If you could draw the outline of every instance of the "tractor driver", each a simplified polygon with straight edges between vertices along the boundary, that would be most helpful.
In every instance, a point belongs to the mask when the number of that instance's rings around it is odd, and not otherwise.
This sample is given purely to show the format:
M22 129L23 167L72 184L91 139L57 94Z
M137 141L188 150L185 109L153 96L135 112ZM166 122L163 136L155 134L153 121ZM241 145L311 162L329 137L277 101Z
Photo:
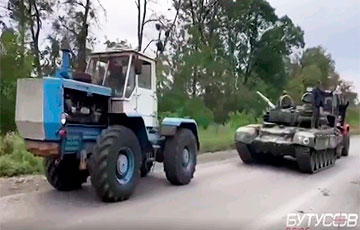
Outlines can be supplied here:
M107 86L115 90L115 94L118 96L122 96L126 78L127 67L128 61L128 57L114 57L109 59L109 64L107 78L105 81L105 86Z
M328 96L332 96L332 92L330 93L328 93L321 89L321 81L318 81L316 87L312 90L313 102L313 113L311 123L311 127L314 128L319 128L320 114L320 107L324 106L324 97Z

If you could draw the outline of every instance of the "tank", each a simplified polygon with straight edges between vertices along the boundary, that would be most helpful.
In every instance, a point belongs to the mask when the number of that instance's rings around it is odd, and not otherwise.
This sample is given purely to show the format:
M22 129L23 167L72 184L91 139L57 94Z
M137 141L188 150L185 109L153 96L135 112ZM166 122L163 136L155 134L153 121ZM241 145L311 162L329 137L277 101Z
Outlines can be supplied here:
M340 93L328 93L322 99L322 106L320 110L319 120L317 128L314 128L312 97L311 88L302 96L302 103L299 105L294 105L292 98L288 95L284 94L275 105L267 98L259 92L257 93L268 103L269 107L264 115L262 124L253 124L241 127L236 130L235 137L235 142L236 148L241 159L245 164L250 164L255 163L264 158L268 159L269 157L278 161L285 156L295 157L300 171L311 174L330 167L334 165L337 158L348 155L350 142L349 141L349 125L345 123L345 119L346 109L349 103L345 104L343 99Z

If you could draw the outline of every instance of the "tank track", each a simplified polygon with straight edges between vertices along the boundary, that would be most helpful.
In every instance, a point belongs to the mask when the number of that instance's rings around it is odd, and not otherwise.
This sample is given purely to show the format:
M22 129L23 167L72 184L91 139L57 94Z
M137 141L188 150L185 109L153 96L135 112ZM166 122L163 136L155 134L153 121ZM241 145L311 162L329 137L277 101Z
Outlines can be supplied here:
M301 147L297 147L296 152L296 158L300 171L312 174L320 171L330 167L334 165L336 160L336 154L335 150L331 149L323 150L317 150L310 148Z
M238 142L236 144L236 148L240 158L246 164L250 164L254 162L254 159L251 153L246 145L247 144L245 144Z

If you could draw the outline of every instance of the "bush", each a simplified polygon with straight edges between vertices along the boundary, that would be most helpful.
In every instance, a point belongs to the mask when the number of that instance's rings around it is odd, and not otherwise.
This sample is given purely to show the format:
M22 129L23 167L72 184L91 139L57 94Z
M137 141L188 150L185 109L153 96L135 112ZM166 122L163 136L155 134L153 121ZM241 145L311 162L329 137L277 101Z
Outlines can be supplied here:
M189 117L193 119L195 119L199 126L200 126L206 129L213 121L214 120L214 116L211 110L205 106L204 102L198 98L194 98L187 101L186 101L182 111L182 115L185 117Z
M202 99L196 98L189 98L182 92L171 91L167 93L159 99L159 120L161 120L165 117L177 117L190 118L195 119L199 126L206 128L213 122L214 118L213 112L208 108L205 105Z
M250 124L258 123L258 120L254 114L250 112L250 113L243 111L244 112L240 112L230 113L230 116L228 120L228 124L231 128L235 129L241 126L247 125Z
M348 109L346 117L346 120L351 126L358 127L360 126L360 107L353 107Z
M30 174L43 173L43 169L42 158L36 157L32 154L26 151L25 147L25 143L21 137L14 133L9 133L0 139L0 176L13 176L25 174Z
M200 149L201 153L208 152L222 151L223 150L234 149L234 130L231 128L227 126L222 126L214 124L211 124L207 129L201 128L199 128Z
M181 117L181 115L175 112L159 112L158 119L160 123L165 117Z

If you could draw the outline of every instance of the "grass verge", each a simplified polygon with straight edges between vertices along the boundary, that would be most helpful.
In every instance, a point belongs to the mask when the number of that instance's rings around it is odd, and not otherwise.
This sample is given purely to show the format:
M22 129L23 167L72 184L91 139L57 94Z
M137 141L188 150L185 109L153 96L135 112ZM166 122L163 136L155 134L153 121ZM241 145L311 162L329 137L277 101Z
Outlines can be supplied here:
M208 152L212 152L224 150L233 149L234 147L234 135L235 131L231 128L227 126L210 125L207 129L199 128L200 150L201 153Z
M32 154L26 151L25 146L23 139L14 133L8 133L8 134L0 138L0 176L8 176L6 177L28 174L38 174L43 173L43 159L39 157L36 157Z

